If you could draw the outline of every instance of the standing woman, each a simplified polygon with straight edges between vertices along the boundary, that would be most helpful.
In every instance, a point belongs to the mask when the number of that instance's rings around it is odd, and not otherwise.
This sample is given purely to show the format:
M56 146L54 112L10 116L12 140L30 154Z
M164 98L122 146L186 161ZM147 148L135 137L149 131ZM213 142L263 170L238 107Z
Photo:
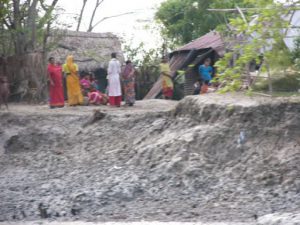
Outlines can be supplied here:
M130 106L133 106L135 102L135 79L134 75L135 71L133 66L130 60L128 60L127 62L126 60L126 65L124 69L122 78L123 78L124 89L125 99L126 104Z
M120 78L121 68L120 63L116 58L116 53L112 53L111 56L112 59L110 60L108 68L108 82L109 88L108 86L109 102L112 107L113 106L119 107L121 106L122 96Z
M78 65L73 62L73 56L69 55L66 60L66 62L63 66L63 70L66 75L67 86L68 104L71 106L82 105L83 103L83 97L80 86L80 82L78 72Z
M164 56L160 65L160 70L162 78L162 87L164 99L172 99L173 95L174 85L172 80L171 71L168 63L168 59L165 57Z
M62 68L60 65L56 65L55 63L55 59L53 57L49 57L49 62L47 70L48 75L48 79L50 83L49 90L49 96L50 98L49 102L50 108L63 107L64 107L64 99L62 73Z

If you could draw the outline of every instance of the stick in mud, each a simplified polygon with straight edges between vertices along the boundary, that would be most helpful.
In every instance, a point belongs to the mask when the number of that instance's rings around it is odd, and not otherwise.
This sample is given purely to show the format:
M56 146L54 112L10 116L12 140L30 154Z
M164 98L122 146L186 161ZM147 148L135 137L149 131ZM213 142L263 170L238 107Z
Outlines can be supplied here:
M94 110L92 117L86 122L82 125L82 128L84 128L98 121L103 119L103 118L107 115L99 110Z

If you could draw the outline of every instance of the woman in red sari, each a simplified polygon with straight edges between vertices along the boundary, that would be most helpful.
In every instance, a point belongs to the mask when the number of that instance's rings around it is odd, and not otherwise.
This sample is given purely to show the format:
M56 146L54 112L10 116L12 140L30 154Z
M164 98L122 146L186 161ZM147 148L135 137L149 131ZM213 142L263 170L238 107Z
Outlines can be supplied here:
M64 107L64 95L63 88L62 71L62 67L58 65L55 64L55 59L52 57L50 57L49 59L48 70L47 68L49 82L50 82L49 90L49 94L50 100L49 99L50 108Z

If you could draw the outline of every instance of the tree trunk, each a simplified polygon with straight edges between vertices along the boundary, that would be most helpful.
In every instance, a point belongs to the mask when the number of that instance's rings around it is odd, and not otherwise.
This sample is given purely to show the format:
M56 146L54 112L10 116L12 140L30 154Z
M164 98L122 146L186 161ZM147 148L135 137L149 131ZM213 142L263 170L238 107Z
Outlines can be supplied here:
M77 27L76 31L79 31L82 19L83 14L87 1L88 0L83 0L83 3L80 14L78 21Z
M88 30L87 32L92 32L92 31L94 27L93 28L93 23L96 12L98 8L104 0L97 0L96 3L96 4L91 17Z
M39 0L33 0L33 1L29 8L28 13L27 23L25 29L28 30L26 29L30 30L31 33L30 33L28 42L26 43L25 50L27 52L32 52L35 50L36 46L36 26L37 8L37 4Z
M20 4L20 0L13 0L13 22L12 27L15 32L16 30L15 47L15 54L18 55L23 55L25 52L25 47L26 39L22 28L21 21Z
M46 58L47 52L47 48L48 36L49 38L51 28L52 20L48 20L46 29L43 36L43 50L44 58ZM44 8L44 9L46 12L44 16L45 19L46 17L46 19L50 16L54 9L58 1L59 0L53 0L51 6L47 9L48 8ZM43 24L39 24L39 28L43 27Z

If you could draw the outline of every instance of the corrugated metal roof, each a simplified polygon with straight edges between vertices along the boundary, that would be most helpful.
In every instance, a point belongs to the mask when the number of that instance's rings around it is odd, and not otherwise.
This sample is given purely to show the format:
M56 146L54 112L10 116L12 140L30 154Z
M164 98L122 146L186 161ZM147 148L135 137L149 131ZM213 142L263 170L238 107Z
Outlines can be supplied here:
M198 50L205 49L213 49L219 56L223 56L225 53L225 45L219 33L215 31L213 31L185 45L174 51L170 54L171 58L170 62L169 62L171 70L171 76L175 76L177 69L181 69L182 65L186 59L187 59L189 54L192 50L196 50L199 52ZM150 99L154 98L161 92L162 86L162 82L161 77L160 77L157 82L156 82L148 93L144 98L145 99Z
M199 50L200 49L212 48L213 49L217 52L219 56L223 56L225 52L225 46L221 36L218 32L214 31L212 31L207 34L185 45L174 51L174 52L183 51L189 51L195 49Z

